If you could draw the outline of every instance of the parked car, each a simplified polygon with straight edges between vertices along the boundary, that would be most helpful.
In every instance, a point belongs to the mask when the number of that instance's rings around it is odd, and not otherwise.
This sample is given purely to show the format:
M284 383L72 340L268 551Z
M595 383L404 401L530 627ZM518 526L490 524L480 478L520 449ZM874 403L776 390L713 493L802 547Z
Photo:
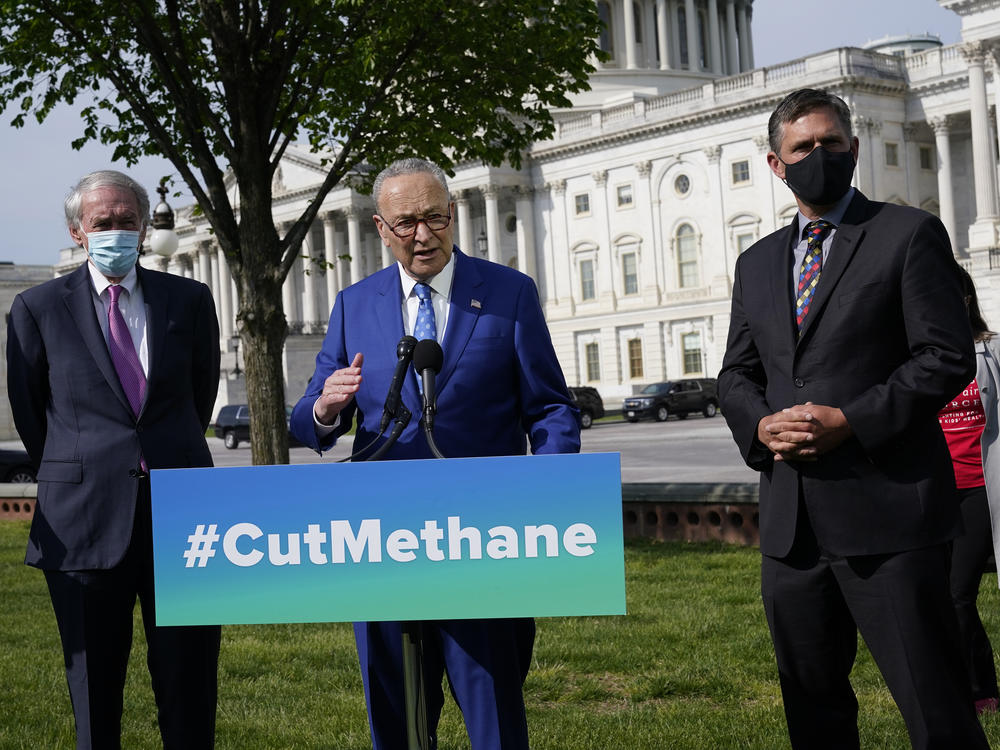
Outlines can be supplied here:
M624 417L631 422L636 422L643 418L654 418L658 421L666 421L672 413L682 420L692 413L700 412L707 418L714 417L718 410L718 398L715 378L698 378L661 382L647 385L638 394L625 399L623 405Z
M14 483L36 483L36 471L27 452L20 449L0 449L0 476L3 482Z
M579 419L581 429L589 429L595 419L600 419L605 415L605 411L602 398L596 388L585 386L569 387L570 395L580 412Z
M245 404L232 404L221 408L213 427L215 437L222 438L227 449L236 449L241 442L250 442L250 424L249 407ZM286 426L290 421L292 407L286 405ZM289 432L290 445L301 445L293 437Z

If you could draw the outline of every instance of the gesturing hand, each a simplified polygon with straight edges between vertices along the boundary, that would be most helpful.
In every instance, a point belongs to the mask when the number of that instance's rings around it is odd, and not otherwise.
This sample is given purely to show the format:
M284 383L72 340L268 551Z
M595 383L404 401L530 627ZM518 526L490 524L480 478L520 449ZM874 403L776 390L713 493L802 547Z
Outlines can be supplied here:
M351 401L358 390L362 381L361 370L363 362L363 354L359 352L355 356L350 366L335 371L325 380L322 392L314 404L314 415L321 424L328 425L334 423L337 416Z

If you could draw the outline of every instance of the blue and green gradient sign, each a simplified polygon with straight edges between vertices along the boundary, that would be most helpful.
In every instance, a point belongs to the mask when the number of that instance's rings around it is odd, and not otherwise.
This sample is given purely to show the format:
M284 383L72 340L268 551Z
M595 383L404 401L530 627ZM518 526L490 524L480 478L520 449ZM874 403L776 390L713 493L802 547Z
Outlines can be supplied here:
M625 599L619 454L581 454L209 469L161 470L151 472L157 623L163 625L443 619L625 614Z

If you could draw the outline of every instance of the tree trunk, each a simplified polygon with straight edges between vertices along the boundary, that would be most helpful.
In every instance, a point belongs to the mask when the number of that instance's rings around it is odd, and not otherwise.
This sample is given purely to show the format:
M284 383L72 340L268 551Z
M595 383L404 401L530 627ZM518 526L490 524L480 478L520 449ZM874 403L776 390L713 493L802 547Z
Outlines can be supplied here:
M283 349L288 329L282 302L282 285L284 280L279 270L280 260L278 236L271 219L269 196L265 196L268 200L263 211L254 211L255 206L248 200L244 205L245 211L240 224L241 260L234 268L239 295L238 323L243 346L250 420L252 459L255 465L287 464L289 460L283 365Z

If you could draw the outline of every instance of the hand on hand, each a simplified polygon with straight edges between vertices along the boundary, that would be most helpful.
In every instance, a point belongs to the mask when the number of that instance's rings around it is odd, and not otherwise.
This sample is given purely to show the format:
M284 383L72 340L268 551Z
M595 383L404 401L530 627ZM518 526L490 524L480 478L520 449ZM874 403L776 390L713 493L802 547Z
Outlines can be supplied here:
M776 461L814 461L817 457L834 449L852 435L851 429L841 409L807 402L802 405L796 405L763 418L758 424L757 437L774 455Z

